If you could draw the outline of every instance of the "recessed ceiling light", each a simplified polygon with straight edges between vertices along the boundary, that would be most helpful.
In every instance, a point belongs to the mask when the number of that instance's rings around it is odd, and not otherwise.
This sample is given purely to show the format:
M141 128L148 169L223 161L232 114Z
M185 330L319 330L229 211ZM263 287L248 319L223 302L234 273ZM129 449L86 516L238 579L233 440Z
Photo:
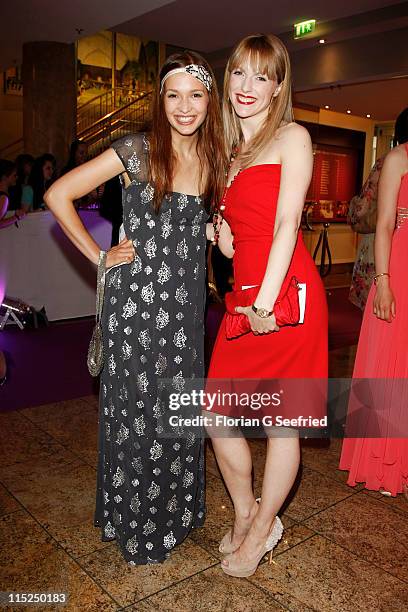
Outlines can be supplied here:
M366 116L367 118L371 118L371 114L367 114Z
M329 105L325 105L324 107L325 109L329 109L330 108Z
M319 43L322 44L324 44L326 42L324 38L320 39L319 38Z
M351 114L351 110L349 109L345 112L347 112L347 114Z

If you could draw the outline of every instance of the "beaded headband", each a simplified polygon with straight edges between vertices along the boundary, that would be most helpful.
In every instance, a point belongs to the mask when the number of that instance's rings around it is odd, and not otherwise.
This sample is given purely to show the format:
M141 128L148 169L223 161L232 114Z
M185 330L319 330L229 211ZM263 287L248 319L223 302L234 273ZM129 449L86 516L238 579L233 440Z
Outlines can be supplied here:
M178 73L186 73L191 75L198 79L205 86L208 91L211 91L212 83L212 78L210 74L206 68L202 65L195 64L191 64L184 67L175 68L171 70L162 78L160 86L160 94L162 93L164 84L167 79L171 76Z

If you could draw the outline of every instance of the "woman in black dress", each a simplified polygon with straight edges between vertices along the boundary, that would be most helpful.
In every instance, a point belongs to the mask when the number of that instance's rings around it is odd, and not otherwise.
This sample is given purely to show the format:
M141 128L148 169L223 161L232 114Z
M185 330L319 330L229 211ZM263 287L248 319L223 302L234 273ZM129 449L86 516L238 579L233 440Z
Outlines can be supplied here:
M100 249L82 226L71 202L113 176L121 173L125 239L108 251L103 320L105 363L101 378L99 430L99 459L95 525L103 529L103 541L116 539L126 560L133 564L157 563L166 559L175 545L183 541L192 528L202 525L205 515L203 439L198 429L185 436L176 428L170 437L163 435L168 429L170 407L162 398L160 379L167 379L175 392L182 391L187 380L204 377L203 355L206 228L211 203L219 199L225 172L218 94L210 68L203 58L190 51L168 57L160 72L160 82L154 103L151 133L126 136L115 142L110 150L64 176L49 191L45 200L69 237L86 256L97 263Z

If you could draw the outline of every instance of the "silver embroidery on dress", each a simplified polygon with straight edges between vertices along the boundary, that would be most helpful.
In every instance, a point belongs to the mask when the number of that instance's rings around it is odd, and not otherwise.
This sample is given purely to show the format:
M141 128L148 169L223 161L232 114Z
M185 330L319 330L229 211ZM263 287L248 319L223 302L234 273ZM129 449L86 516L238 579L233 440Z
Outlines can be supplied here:
M157 279L160 284L163 284L169 280L172 275L171 272L170 267L163 261L162 260L161 266L158 271L157 275Z
M109 317L109 319L108 328L111 333L115 333L117 329L118 325L117 316L116 318L116 313L112 313Z
M137 435L142 436L143 436L145 431L146 425L143 414L135 418L133 424L133 428Z
M176 540L174 536L172 530L169 534L164 537L163 542L165 547L169 549L173 548L176 542Z
M142 288L141 295L142 299L148 304L152 304L154 299L155 293L153 286L153 282L150 282L150 283L146 285Z
M184 327L182 327L176 332L175 332L173 340L174 345L179 348L184 348L186 347L186 343L187 337L184 332Z
M167 358L163 355L160 352L157 360L155 364L155 372L158 376L162 376L167 366Z
M160 495L160 491L161 491L160 487L157 483L153 482L152 482L148 490L147 495L147 496L151 501Z
M127 169L132 173L133 173L137 174L140 170L141 163L136 153L134 153L128 158L127 165Z
M151 344L151 340L149 330L145 329L147 330L142 330L139 334L138 338L139 342L143 348L147 350L149 349Z
M146 241L144 249L148 258L154 258L156 255L157 249L157 245L154 236L148 240Z
M163 448L161 444L159 444L155 439L154 442L150 450L150 458L154 461L158 460L162 455L163 453Z
M178 243L176 248L176 252L179 257L185 261L188 257L188 247L185 239L184 239Z
M159 311L156 317L156 329L160 330L167 326L170 320L169 313L160 307Z
M116 471L113 477L112 483L114 488L116 488L122 485L125 481L125 475L122 469L118 466Z
M154 188L148 183L145 187L140 193L140 197L142 204L146 204L152 201L154 197Z
M187 302L188 293L185 287L185 286L184 282L181 286L176 289L175 298L181 305L185 305Z
M123 308L122 316L125 320L135 315L137 311L137 306L135 302L129 297L126 303Z
M131 345L125 340L122 345L122 355L124 360L130 359L133 350Z
M141 220L135 213L133 209L132 208L129 212L129 223L131 231L133 232L140 226Z
M146 393L149 385L149 383L146 371L143 372L137 375L137 385L141 393Z

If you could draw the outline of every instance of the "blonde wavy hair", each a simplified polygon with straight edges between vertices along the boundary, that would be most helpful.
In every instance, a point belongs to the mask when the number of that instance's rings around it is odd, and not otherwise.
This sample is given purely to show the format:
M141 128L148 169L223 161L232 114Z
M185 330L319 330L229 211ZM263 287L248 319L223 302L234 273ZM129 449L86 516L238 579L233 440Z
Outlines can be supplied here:
M229 98L229 86L231 73L238 68L242 68L248 61L256 72L267 75L269 79L276 80L281 89L276 97L272 97L267 116L263 124L252 139L247 150L239 155L241 168L247 167L252 164L274 136L277 129L283 124L293 122L293 116L291 86L291 72L290 61L287 49L278 37L272 35L254 34L246 37L239 42L234 49L227 64L224 79L223 104L222 105L226 146L227 152L231 154L235 149L239 149L242 139L242 133L239 120L233 108Z

